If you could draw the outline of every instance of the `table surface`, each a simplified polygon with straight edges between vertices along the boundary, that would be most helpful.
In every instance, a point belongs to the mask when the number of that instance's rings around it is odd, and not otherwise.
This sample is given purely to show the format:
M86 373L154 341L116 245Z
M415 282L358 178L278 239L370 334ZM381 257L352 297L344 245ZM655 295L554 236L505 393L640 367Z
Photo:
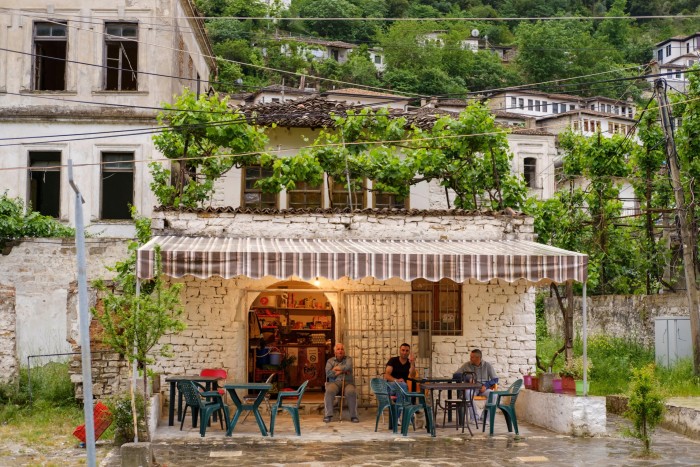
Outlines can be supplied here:
M453 390L470 389L474 389L481 388L482 384L481 383L459 382L427 382L422 384L423 389L438 390Z
M224 378L213 376L186 375L172 375L167 377L166 377L165 381L168 382L186 381L207 382L215 382L223 379Z
M224 387L226 389L241 389L262 390L267 390L271 389L272 385L268 383L261 383L235 383L225 384Z

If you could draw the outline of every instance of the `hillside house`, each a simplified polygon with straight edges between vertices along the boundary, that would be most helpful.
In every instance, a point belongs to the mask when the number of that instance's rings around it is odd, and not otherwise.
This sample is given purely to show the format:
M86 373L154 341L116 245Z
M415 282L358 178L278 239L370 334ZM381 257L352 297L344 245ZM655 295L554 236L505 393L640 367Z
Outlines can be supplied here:
M0 51L1 74L0 137L22 142L0 148L0 185L11 197L20 197L35 210L69 223L74 221L73 206L66 168L69 159L73 160L75 180L85 198L85 216L89 233L111 236L132 236L133 232L128 205L132 203L143 215L150 215L155 199L149 188L150 177L146 162L160 157L151 140L159 107L185 88L206 93L210 74L215 71L215 64L203 24L190 0L139 0L120 6L105 6L103 2L67 0L54 4L33 0L26 0L18 7L16 2L0 0L8 11L0 17L2 24L0 39L7 50Z
M696 32L692 34L676 36L662 41L654 45L653 57L663 77L671 88L679 92L685 92L688 84L686 73L689 68L697 63L700 59L700 32ZM652 77L648 79L652 84L658 77Z

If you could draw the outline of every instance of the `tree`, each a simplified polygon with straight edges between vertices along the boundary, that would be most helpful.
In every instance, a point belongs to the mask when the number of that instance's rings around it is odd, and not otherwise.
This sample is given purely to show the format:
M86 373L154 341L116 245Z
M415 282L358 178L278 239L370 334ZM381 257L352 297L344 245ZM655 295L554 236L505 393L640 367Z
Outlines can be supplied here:
M625 415L633 421L633 428L624 432L629 436L639 439L643 444L643 453L648 456L651 452L651 435L655 427L662 421L665 410L665 398L662 392L660 383L654 374L655 368L654 364L650 364L645 367L633 369L631 382L628 397L628 408Z
M411 185L436 180L445 188L446 196L450 193L455 195L455 206L464 209L503 209L507 207L520 209L524 203L526 188L521 178L511 173L507 140L504 132L496 127L494 118L483 104L476 103L469 106L457 119L446 117L438 118L430 129L421 130L414 127L408 127L405 118L391 118L386 109L377 110L365 109L357 113L349 111L345 117L334 116L334 129L323 130L311 147L294 156L262 161L273 165L273 176L259 181L259 186L266 192L278 192L284 188L293 189L301 180L317 186L325 173L337 182L342 182L351 193L358 193L364 177L373 181L373 189L396 195L400 199L409 196Z
M49 216L42 215L38 212L31 210L31 205L27 211L21 198L9 198L6 191L0 198L0 248L4 247L6 242L15 239L29 237L71 237L75 235L74 229L64 225L57 220Z
M263 130L248 124L246 118L241 112L229 109L227 98L222 99L217 95L210 96L202 95L197 99L194 93L186 89L173 105L164 104L165 111L159 113L158 122L162 125L167 125L166 129L153 137L154 144L172 163L172 172L157 161L149 165L154 180L150 185L158 200L163 206L176 207L198 207L214 193L214 182L232 168L255 164L267 141Z
M150 224L152 220L136 216L136 210L131 208L137 232L137 240L128 242L129 257L107 269L116 273L113 287L109 287L105 281L97 280L93 284L102 295L102 307L92 307L91 312L103 328L102 341L116 352L125 356L130 363L136 362L138 366L143 372L143 394L145 402L149 400L147 384L147 366L154 361L151 352L165 334L180 332L185 329L185 324L180 320L183 310L180 300L181 284L164 285L159 262L160 252L156 250L156 273L154 279L144 282L138 293L136 283L136 253L138 248L151 238ZM138 423L135 396L132 392L132 411L134 418L134 432L138 434ZM158 354L164 356L171 356L170 346L166 344L159 347Z

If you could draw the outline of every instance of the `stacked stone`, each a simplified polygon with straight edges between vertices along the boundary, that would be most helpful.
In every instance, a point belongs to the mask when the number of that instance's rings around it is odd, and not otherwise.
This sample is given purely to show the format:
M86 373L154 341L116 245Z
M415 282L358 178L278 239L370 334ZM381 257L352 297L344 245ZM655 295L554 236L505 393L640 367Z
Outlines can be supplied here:
M15 331L16 327L15 302L15 288L11 287L0 285L0 381L8 381L17 376L18 368L18 364L16 356L16 336Z

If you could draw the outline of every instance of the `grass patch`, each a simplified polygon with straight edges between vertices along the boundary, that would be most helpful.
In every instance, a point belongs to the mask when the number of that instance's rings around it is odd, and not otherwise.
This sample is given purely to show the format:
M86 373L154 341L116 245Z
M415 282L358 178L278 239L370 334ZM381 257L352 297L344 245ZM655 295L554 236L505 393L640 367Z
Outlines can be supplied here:
M590 377L590 394L600 396L625 393L632 377L632 368L640 368L655 361L654 349L645 347L629 340L604 336L596 336L589 339L588 348L588 355L594 364ZM656 376L669 397L696 396L700 395L700 378L693 375L692 360L687 359L679 361L674 367L668 369L661 367L656 368ZM537 346L537 353L546 365L553 354L562 344L562 338L556 338L538 335ZM561 354L553 366L553 371L557 373L564 367L564 358ZM574 343L574 355L582 355L582 339L577 339Z
M58 466L62 467L85 464L86 454L85 449L76 447L79 442L72 434L76 427L84 423L83 405L74 399L74 386L70 381L67 363L57 363L53 362L41 367L33 368L31 372L32 404L29 397L29 375L26 368L21 369L18 379L0 385L0 465L27 465ZM104 458L111 448L111 445L101 445L97 451L97 460Z

